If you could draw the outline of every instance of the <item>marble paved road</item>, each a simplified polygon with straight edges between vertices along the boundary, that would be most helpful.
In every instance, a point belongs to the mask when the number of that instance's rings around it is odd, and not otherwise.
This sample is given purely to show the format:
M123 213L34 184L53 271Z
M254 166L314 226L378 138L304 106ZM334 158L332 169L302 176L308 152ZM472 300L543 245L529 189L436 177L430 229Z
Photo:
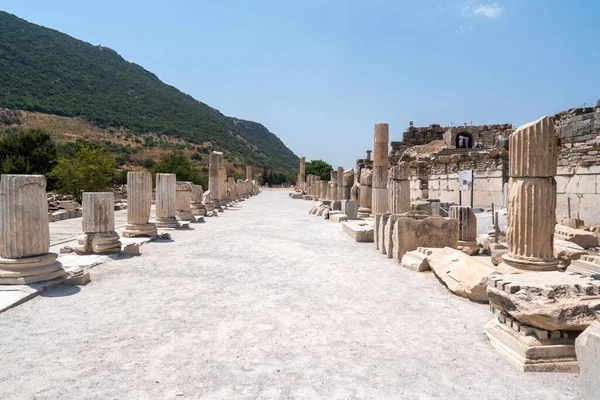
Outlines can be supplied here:
M575 374L520 373L493 350L482 331L490 316L488 307L451 295L432 274L407 271L376 252L371 244L355 244L342 231L340 225L306 214L313 202L288 199L286 191L268 190L191 229L173 231L173 242L153 242L143 246L143 256L112 261L92 269L92 283L78 289L60 285L26 303L0 314L0 398L71 399L158 399L307 398L568 399L581 399L581 391Z

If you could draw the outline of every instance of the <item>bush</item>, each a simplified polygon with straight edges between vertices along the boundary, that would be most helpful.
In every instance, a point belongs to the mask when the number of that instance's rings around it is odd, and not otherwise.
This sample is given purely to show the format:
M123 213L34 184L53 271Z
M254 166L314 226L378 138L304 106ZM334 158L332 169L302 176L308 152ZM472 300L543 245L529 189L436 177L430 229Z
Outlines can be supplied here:
M164 158L161 162L156 164L151 169L152 174L161 173L173 173L177 175L177 181L189 181L207 188L207 181L205 177L201 175L199 170L182 151L175 151Z

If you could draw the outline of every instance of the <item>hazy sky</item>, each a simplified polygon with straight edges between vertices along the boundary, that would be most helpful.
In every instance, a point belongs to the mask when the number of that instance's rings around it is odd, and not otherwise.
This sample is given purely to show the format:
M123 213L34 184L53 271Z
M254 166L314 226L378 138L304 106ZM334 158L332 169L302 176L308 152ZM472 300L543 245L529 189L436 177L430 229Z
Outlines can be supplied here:
M298 155L350 168L373 144L373 123L389 122L391 140L399 140L411 120L417 125L461 123L485 124L510 122L517 125L573 107L595 102L600 96L600 0L423 1L314 1L310 0L242 1L63 1L57 0L3 1L0 8L34 23L53 28L93 44L111 47L129 61L138 63L164 81L229 115L261 122Z

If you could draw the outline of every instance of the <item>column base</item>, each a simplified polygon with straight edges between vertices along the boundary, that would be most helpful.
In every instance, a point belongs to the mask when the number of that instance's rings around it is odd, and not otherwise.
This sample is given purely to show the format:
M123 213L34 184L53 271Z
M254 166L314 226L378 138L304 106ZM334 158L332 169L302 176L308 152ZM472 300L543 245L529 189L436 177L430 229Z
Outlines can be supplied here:
M478 254L480 250L479 246L476 241L463 241L459 240L458 242L457 249L462 252L470 256Z
M20 285L52 280L64 276L66 273L61 264L57 259L58 255L55 253L47 253L42 255L22 258L18 259L12 259L0 258L0 284L15 285Z
M363 207L359 207L357 211L357 216L360 218L367 218L371 216L371 209L369 208Z
M160 217L162 218L157 217L156 219L155 217L155 226L158 228L172 228L174 229L179 227L176 217Z
M537 259L525 259L517 258L513 255L509 253L502 256L503 261L510 266L518 269L530 271L553 271L558 269L559 260L555 259L546 261Z
M202 204L192 204L191 209L192 214L198 216L205 216L207 212L207 208Z
M154 237L158 236L157 232L156 227L154 223L149 223L147 224L126 224L124 229L122 233L122 236L130 238L131 237L143 236Z
M121 252L121 244L119 235L116 232L112 231L111 232L89 233L84 233L77 238L78 245L75 246L75 252L82 254L113 254Z
M190 211L177 211L176 214L176 218L178 221L182 221L195 222L195 218L192 212Z

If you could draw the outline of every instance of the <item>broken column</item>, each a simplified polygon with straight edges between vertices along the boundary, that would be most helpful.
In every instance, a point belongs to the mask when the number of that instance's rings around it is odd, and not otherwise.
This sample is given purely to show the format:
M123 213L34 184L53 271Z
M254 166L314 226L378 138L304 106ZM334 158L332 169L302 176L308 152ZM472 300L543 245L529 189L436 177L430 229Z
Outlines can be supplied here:
M510 135L509 144L510 163L509 168L509 183L507 209L508 228L506 237L509 251L502 259L509 265L517 268L534 271L553 270L557 268L558 261L554 256L553 240L556 218L555 214L557 190L554 176L557 170L557 149L554 131L554 121L552 117L545 116L536 121L522 126Z
M152 177L150 172L127 172L127 223L122 233L124 237L148 236L152 237L157 236L156 225L149 222L152 202Z
M319 192L319 200L327 200L328 183L330 182L323 180L322 180L318 182L320 187Z
M392 214L401 214L410 211L411 207L410 202L410 183L409 179L410 175L410 164L402 160L398 165L391 167L388 171L388 180L387 189L388 203L387 201L388 211Z
M297 182L296 189L301 192L306 190L305 189L305 157L301 157L300 162L299 172Z
M220 191L221 191L219 178L220 164L220 157L223 153L215 151L212 151L209 157L209 181L208 185L209 191L209 196L211 204L211 208L222 211L221 205L219 201Z
M179 226L176 218L176 174L157 173L156 176L156 214L155 223L157 228L176 228Z
M361 218L369 217L371 213L372 199L372 171L367 168L363 168L361 171L360 181L359 202L358 217Z
M192 182L176 182L176 211L175 216L178 221L195 221L194 215L191 211L191 204Z
M469 255L474 255L479 253L479 247L477 241L477 219L471 207L463 206L450 206L449 217L452 218L458 219L459 223L459 232L457 249Z
M61 263L57 261L57 254L49 253L50 241L48 211L48 207L46 195L46 178L41 175L2 175L0 182L0 223L2 227L0 231L0 284L27 284L59 278L65 274Z
M341 192L339 200L351 200L351 190L354 183L354 169L344 170L343 172L341 184Z
M328 200L336 201L339 200L338 197L338 191L337 172L333 170L331 172L331 177L328 189Z
M372 203L371 214L384 213L387 211L387 186L388 164L389 130L388 124L384 123L382 124L375 124L374 131L374 145L373 158L372 181Z
M237 200L237 196L235 180L233 177L228 177L227 179L228 183L229 195L230 201L232 201Z
M114 213L114 194L111 192L84 192L82 202L82 211L83 215L82 224L83 234L76 239L78 243L75 247L75 252L82 253L107 254L120 252L121 248L120 236L115 232Z
M191 211L193 215L201 216L205 216L207 214L207 210L204 204L202 203L203 199L203 189L201 185L193 184L191 194Z
M343 167L339 166L338 165L336 178L337 186L337 200L341 200L340 201L344 199L343 194L343 177L344 171Z

